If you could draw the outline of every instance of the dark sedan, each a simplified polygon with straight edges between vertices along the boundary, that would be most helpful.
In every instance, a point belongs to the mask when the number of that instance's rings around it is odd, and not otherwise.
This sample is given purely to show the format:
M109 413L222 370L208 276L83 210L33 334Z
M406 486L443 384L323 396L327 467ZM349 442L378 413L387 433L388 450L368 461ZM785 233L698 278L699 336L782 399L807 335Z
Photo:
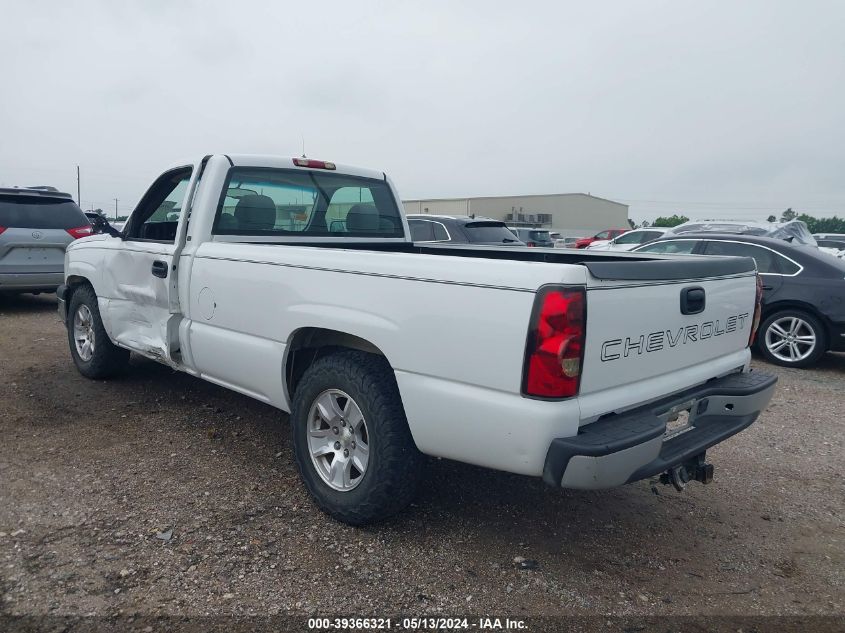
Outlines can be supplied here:
M769 361L783 366L804 367L814 364L827 351L845 351L845 262L808 245L794 245L784 240L758 236L710 233L691 233L664 237L634 250L637 252L675 254L749 256L754 258L763 283L762 321L757 336L756 347Z
M409 214L407 218L413 242L443 242L455 244L466 244L512 246L526 246L507 227L504 222L488 218L465 216L455 216L416 214Z

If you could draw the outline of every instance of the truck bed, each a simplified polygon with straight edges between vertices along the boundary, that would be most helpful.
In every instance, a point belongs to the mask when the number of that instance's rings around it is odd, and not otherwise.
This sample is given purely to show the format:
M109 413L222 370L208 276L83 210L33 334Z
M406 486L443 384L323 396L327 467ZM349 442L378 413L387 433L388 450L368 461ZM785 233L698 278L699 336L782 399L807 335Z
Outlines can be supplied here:
M586 267L592 276L598 279L638 280L645 281L695 279L743 273L755 270L756 266L753 259L748 257L715 257L642 254L623 252L595 252L545 248L478 246L470 245L464 246L386 242L381 241L332 243L321 241L274 242L246 240L242 243L270 245L324 248L346 250L434 255L483 259L578 265Z

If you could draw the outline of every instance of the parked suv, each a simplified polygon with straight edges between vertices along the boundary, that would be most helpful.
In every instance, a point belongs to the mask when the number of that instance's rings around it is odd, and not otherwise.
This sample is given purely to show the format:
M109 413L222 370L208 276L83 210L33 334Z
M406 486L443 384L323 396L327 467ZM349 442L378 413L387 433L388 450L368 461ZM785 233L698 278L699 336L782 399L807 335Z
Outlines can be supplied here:
M457 244L474 244L512 246L525 246L507 227L504 223L490 218L466 216L447 216L423 214L409 214L407 218L413 242L445 242Z
M65 249L73 240L92 234L92 227L86 216L68 194L44 188L0 188L0 292L54 292L63 281Z
M771 237L713 233L684 233L663 237L635 249L637 253L745 256L754 258L762 283L762 322L756 338L757 349L771 362L787 367L806 367L815 363L828 351L845 351L845 262L827 255L814 246L794 243Z

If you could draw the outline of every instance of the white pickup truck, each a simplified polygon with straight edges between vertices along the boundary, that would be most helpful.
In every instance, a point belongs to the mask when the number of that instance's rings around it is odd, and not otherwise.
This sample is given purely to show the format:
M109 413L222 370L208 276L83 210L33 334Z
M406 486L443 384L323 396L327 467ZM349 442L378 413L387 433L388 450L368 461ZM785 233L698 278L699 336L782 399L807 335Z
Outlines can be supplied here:
M414 245L395 188L384 173L309 159L217 154L168 170L152 184L120 233L102 222L98 234L75 241L66 251L65 284L58 290L60 315L67 328L71 356L82 375L99 380L125 370L131 351L290 412L293 448L302 479L320 507L342 521L360 525L398 512L413 499L425 454L542 478L555 487L601 489L656 476L680 489L689 479L709 483L713 467L705 462L705 450L751 425L772 397L776 377L750 369L749 343L758 319L756 271L753 259L580 252L543 249Z

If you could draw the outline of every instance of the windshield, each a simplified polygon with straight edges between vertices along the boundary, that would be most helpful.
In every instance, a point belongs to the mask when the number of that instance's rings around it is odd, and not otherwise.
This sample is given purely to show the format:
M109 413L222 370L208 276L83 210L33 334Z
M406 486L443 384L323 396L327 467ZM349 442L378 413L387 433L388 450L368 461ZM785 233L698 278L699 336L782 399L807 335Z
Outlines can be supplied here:
M42 197L4 196L0 196L0 227L9 228L56 229L76 228L90 223L77 204L68 199Z
M464 225L465 232L468 240L472 242L505 243L518 241L517 237L501 222L482 221L480 222L470 222Z

